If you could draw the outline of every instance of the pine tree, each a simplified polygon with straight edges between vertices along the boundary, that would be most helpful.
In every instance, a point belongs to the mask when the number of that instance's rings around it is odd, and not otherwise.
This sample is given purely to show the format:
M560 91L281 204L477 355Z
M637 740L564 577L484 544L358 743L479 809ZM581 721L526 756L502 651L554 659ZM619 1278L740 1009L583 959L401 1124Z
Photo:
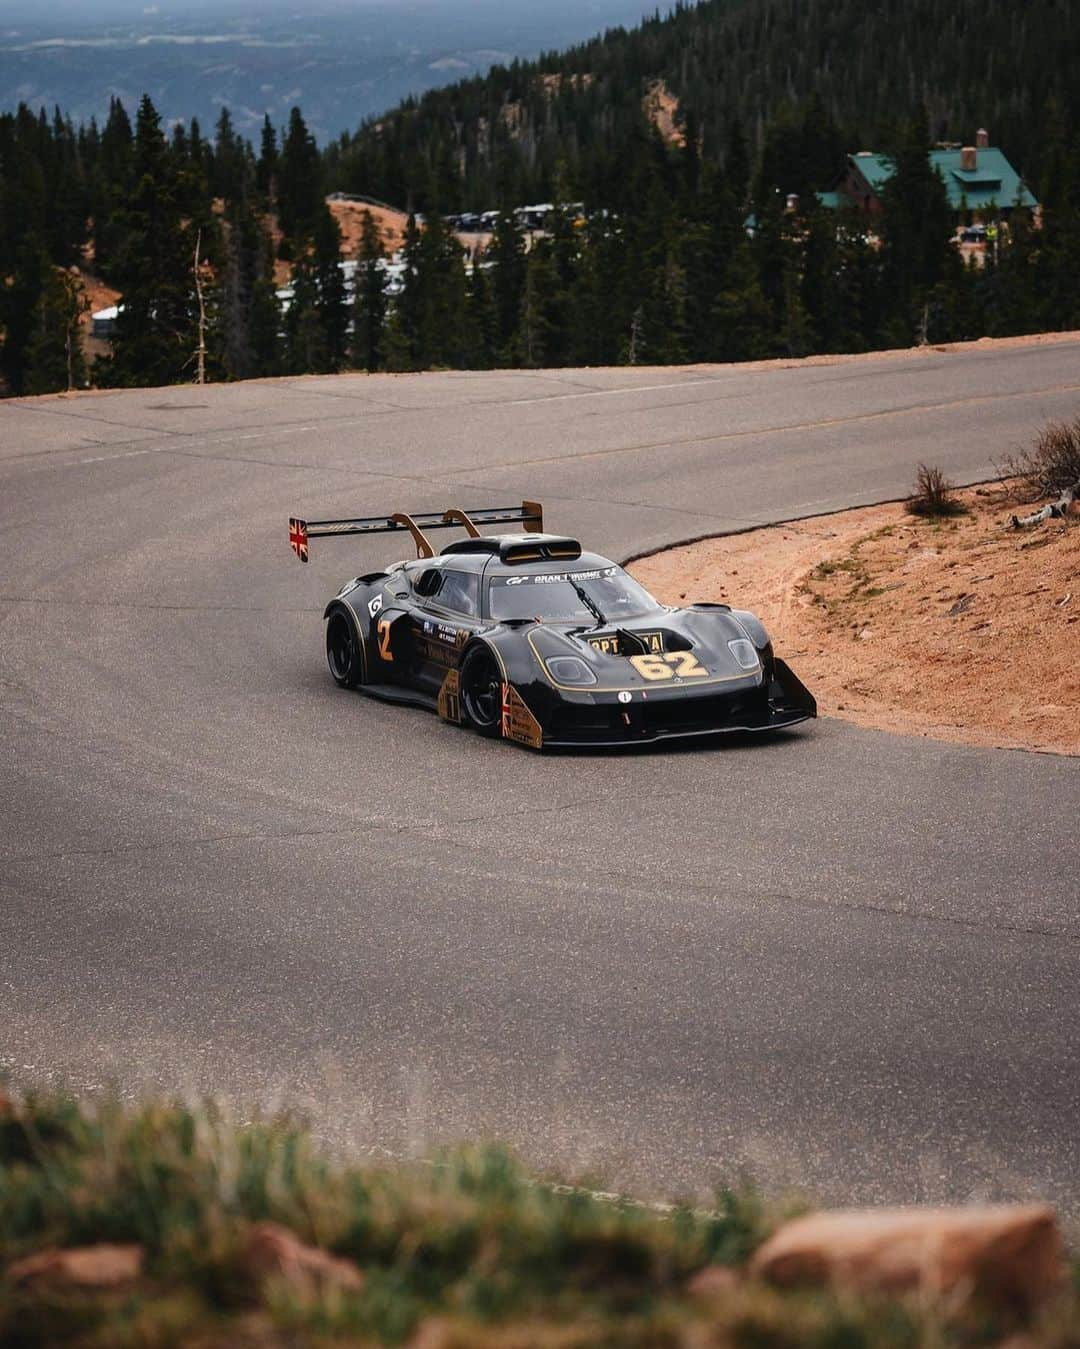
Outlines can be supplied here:
M894 171L881 190L882 275L885 329L887 340L906 346L914 340L919 315L931 291L950 274L950 254L954 258L952 217L945 184L929 160L930 139L925 111L921 106L906 124L894 157Z
M325 342L325 329L318 311L319 301L318 286L310 258L305 255L297 260L294 266L291 285L292 293L284 323L285 351L285 371L291 374L320 373L328 367L328 357Z
M277 133L270 120L269 115L265 115L261 132L260 147L256 173L256 183L264 208L268 209L272 207L277 195L278 159Z
M246 181L245 164L245 146L235 132L231 115L227 107L222 107L216 126L213 159L212 194L229 202L237 192L244 190Z
M572 360L576 363L587 365L610 365L622 360L622 336L629 328L634 307L625 281L628 265L622 225L614 216L598 215L588 222L577 271L575 305L576 317Z
M343 369L346 363L348 344L349 312L344 274L341 263L341 233L333 216L323 202L315 221L312 254L313 273L316 287L318 314L323 333L322 346L324 353L322 364L318 368L320 373L332 373Z
M680 256L686 277L686 314L688 359L702 361L718 359L720 350L716 323L715 304L724 286L735 250L747 247L744 223L745 211L742 196L745 190L745 168L737 161L746 152L737 126L732 137L733 150L728 154L733 173L709 165L702 175L700 194L692 204L693 214L682 234Z
M49 274L48 259L40 243L28 237L19 244L10 273L0 279L0 328L3 332L3 343L0 349L0 365L7 393L18 396L27 392L27 374L28 352L35 336L35 321Z
M1037 289L1039 295L1040 325L1049 329L1068 329L1080 325L1080 299L1078 295L1077 274L1080 263L1080 129L1074 127L1070 136L1055 109L1051 141L1048 147L1043 192L1042 226L1036 267Z
M114 266L125 245L125 214L133 185L134 163L134 139L130 121L121 100L114 98L110 101L109 114L100 139L100 150L90 190L90 208L94 223L93 234L95 268L107 281L114 278Z
M509 363L519 325L525 284L525 253L522 235L512 214L504 212L498 217L487 256L491 266L491 280L496 316L496 360L498 364Z
M423 279L421 259L421 231L414 214L410 214L407 221L402 249L403 268L400 291L391 307L387 335L387 369L399 371L419 369L425 355L422 351L423 297Z
M82 345L81 320L89 306L81 280L75 271L53 266L49 270L34 310L31 336L27 345L25 387L26 393L37 394L82 388L86 385L87 369Z
M369 210L363 213L354 284L352 352L352 362L355 367L372 372L379 369L383 361L384 335L388 305L387 288L382 239L378 226Z
M219 322L215 337L215 346L223 369L231 379L249 378L259 373L252 335L252 322L256 288L260 267L260 257L264 243L257 219L246 197L239 197L229 207L219 301Z
M294 107L291 112L288 128L280 156L278 172L278 203L279 225L285 239L295 253L303 240L311 238L323 203L322 171L318 150L299 109Z
M427 216L417 249L417 268L414 280L418 293L419 330L417 347L413 355L420 368L441 367L460 368L468 362L463 330L466 317L466 282L462 251L457 241L449 232L441 216L436 213Z
M497 314L487 265L481 260L475 258L468 281L468 296L467 301L468 325L471 338L470 355L470 367L476 369L490 369L495 363L497 344Z
M405 292L404 291L390 304L384 341L384 357L386 370L397 373L404 372L414 369L412 344L404 320L401 301Z
M551 250L544 241L539 241L530 251L527 258L520 325L516 343L522 365L528 368L559 364L553 355L557 328L552 316L552 298L558 288L558 276Z
M259 376L271 376L281 373L283 357L282 344L282 315L275 279L275 263L273 242L268 228L261 221L259 225L260 244L252 294L249 327L249 342L255 373Z
M1038 240L1026 210L1018 209L1013 212L999 242L995 266L986 268L984 277L976 279L976 290L992 289L994 293L991 307L983 298L984 317L975 326L990 336L1006 336L1037 331L1040 323L1040 296L1037 282Z
M712 345L713 359L721 361L741 361L759 359L768 354L773 314L760 286L758 272L749 242L744 236L733 250L727 264L718 294L712 306L714 332Z
M644 308L646 323L644 337L649 363L663 365L684 363L688 358L687 287L686 274L673 253L669 253L663 264L654 270Z
M195 346L193 263L195 241L182 217L178 201L176 175L155 108L148 96L143 97L138 111L134 151L134 186L123 219L123 250L114 270L122 294L112 342L112 356L99 364L96 373L100 381L111 385L136 386L164 385L189 377Z

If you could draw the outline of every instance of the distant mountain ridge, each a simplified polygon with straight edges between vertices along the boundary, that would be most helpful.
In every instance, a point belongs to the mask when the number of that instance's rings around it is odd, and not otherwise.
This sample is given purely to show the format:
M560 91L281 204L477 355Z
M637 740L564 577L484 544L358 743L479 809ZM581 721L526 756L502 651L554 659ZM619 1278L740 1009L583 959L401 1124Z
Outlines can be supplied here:
M237 0L211 6L176 0L134 6L107 2L75 16L71 6L0 5L0 110L12 110L20 102L50 110L57 105L76 122L105 119L110 96L120 97L133 114L142 93L149 93L167 123L198 117L204 127L212 126L222 106L229 107L238 130L254 136L267 113L278 125L287 119L291 105L302 104L310 128L324 142L406 97L462 76L484 73L490 66L584 38L613 22L633 22L647 9L644 0L554 0L538 10L479 0L463 5L444 0L327 0L310 7Z
M427 205L479 209L504 201L545 200L558 191L606 203L617 199L630 143L650 133L643 101L659 83L677 100L679 121L707 158L722 158L731 124L738 119L754 150L765 149L766 125L813 104L806 140L807 166L791 165L793 188L820 174L823 143L832 140L835 149L886 148L916 102L924 104L935 139L970 140L983 125L1024 174L1037 177L1048 126L1080 122L1080 0L890 0L870 6L862 0L707 0L555 53L507 66L410 100L344 139L332 157L336 185Z

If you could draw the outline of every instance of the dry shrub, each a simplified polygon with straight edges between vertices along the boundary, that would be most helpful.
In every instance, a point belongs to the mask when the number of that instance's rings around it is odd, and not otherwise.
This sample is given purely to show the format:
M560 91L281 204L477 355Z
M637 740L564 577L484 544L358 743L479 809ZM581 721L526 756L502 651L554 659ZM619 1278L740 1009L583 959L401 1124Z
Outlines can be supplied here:
M931 518L952 516L962 513L964 508L955 496L955 486L939 468L921 462L917 467L914 491L907 504L908 511L914 515Z
M1047 498L1057 499L1069 488L1080 484L1080 414L1070 421L1049 423L1039 431L1031 447L1019 450L1005 460L1003 467L1008 476L1020 478L1021 489L1029 500L1035 501Z

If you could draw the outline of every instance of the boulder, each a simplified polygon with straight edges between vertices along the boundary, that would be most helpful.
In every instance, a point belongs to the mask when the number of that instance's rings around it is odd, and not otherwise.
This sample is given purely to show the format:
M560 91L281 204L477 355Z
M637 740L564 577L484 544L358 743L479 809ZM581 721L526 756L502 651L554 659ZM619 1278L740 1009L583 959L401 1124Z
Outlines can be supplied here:
M699 1270L691 1277L686 1286L687 1293L693 1298L707 1300L719 1300L725 1298L738 1286L740 1281L738 1273L729 1266L719 1265L708 1265Z
M253 1285L260 1286L268 1279L281 1280L294 1292L306 1295L332 1290L357 1291L363 1287L363 1274L353 1262L304 1243L292 1232L279 1224L265 1222L252 1226L240 1254L240 1270Z
M79 1248L46 1250L26 1257L11 1264L6 1271L6 1281L26 1289L59 1288L102 1290L125 1286L136 1281L142 1271L143 1251L138 1244L98 1244Z
M1029 1310L1058 1288L1064 1273L1062 1242L1054 1211L1046 1205L988 1206L952 1209L915 1208L825 1212L801 1217L784 1225L754 1254L750 1273L780 1286L810 1283L889 1294L917 1291L966 1300L973 1295L1019 1310Z

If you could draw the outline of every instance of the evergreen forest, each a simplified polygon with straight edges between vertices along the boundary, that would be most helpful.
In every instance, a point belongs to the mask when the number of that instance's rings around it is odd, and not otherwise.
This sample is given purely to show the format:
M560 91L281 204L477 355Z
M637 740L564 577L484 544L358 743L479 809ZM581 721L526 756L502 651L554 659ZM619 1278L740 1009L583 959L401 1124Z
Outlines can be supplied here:
M410 100L325 147L317 145L297 107L283 127L266 120L257 144L238 136L226 109L212 129L191 122L165 126L148 96L132 109L114 100L104 121L75 126L61 111L21 107L0 116L0 391L8 395L318 372L740 361L1080 328L1080 40L1077 1L893 0L872 7L845 0L705 0L533 62L519 62ZM985 126L1041 203L1035 214L998 202L985 252L965 257L954 241L959 219L927 154L937 142L969 142ZM374 217L347 256L327 194L362 193L410 212L394 282ZM894 168L873 218L820 203L818 194L837 185L849 153L865 147L890 155ZM109 341L87 351L88 277L121 296ZM499 212L483 248L464 248L444 217L463 210ZM555 203L544 232L527 236L513 210L537 201ZM654 115L661 95L668 121Z

